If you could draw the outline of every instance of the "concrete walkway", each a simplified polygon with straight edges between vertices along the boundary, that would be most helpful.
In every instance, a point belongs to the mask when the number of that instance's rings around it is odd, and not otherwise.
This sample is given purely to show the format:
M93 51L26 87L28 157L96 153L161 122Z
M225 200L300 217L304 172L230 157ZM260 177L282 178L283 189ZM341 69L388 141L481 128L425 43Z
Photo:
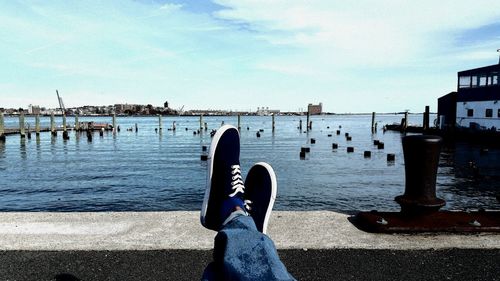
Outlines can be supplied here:
M0 213L0 250L47 250L51 251L78 250L148 250L179 249L212 250L215 232L207 230L199 224L199 212L122 212L110 213L106 212L96 213ZM348 220L348 215L325 211L313 212L273 212L269 226L269 235L274 241L278 249L384 249L401 250L458 248L463 249L500 249L500 234L470 234L466 235L448 234L397 235L383 234L371 234L358 230Z
M64 281L87 280L199 280L206 265L211 261L214 233L199 226L199 212L125 212L121 213L0 213L0 280L18 281L25 280L53 280ZM276 243L280 257L294 277L300 280L492 280L500 280L500 234L471 234L465 235L449 234L395 235L365 233L357 229L347 220L348 215L322 211L318 212L274 212L269 228L270 236Z
M194 249L199 250L212 250L215 232L207 230L199 224L199 212L120 212L118 213L0 213L0 250L128 250ZM449 234L396 235L367 233L359 230L348 221L348 215L325 211L317 212L274 212L269 224L269 235L274 241L278 249L391 249L395 250L436 249L458 248L463 249L500 249L500 234L469 234L465 235Z

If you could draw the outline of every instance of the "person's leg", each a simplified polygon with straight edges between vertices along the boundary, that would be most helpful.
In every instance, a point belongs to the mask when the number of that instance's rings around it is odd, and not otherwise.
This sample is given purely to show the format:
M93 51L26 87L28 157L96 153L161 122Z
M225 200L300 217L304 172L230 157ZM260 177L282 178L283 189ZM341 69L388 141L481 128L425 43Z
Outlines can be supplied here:
M240 214L226 224L223 228L217 235L215 239L214 254L214 265L216 272L220 272L223 276L223 280L295 280L288 272L286 268L279 258L277 251L273 242L268 236L258 231L252 217Z
M239 134L236 128L232 126L223 126L215 134L209 153L207 187L200 217L202 223L205 227L219 232L215 238L214 255L214 262L209 265L203 274L203 280L293 280L280 260L273 242L270 238L262 233L266 229L268 220L276 194L276 179L271 167L264 163L258 163L250 170L246 182L250 185L248 199L245 195L245 187L241 178L241 173L239 163ZM244 202L252 204L246 212ZM255 217L250 217L249 213Z

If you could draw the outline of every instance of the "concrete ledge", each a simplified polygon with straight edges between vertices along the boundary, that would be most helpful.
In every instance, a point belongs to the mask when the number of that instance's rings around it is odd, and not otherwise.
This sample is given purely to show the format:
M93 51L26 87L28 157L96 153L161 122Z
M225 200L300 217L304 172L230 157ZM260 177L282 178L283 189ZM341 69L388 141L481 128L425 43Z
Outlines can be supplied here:
M0 213L0 250L57 251L82 250L105 250L109 251L122 250L157 250L170 249L187 250L191 249L202 250L212 250L215 232L204 229L199 222L199 212L175 211L177 212L149 212L47 213L43 212L31 213ZM407 250L446 249L454 248L463 249L500 249L500 234L476 234L472 235L440 234L405 235L373 234L363 232L354 227L347 219L348 215L327 211L314 211L312 212L274 212L269 224L269 235L274 241L278 249L374 249Z

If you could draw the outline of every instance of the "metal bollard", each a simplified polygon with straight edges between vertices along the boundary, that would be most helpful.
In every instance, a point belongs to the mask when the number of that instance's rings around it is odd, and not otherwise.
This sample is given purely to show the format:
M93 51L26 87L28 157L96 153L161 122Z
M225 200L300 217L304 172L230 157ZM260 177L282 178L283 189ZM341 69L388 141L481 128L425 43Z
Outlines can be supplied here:
M395 200L401 207L401 212L406 215L423 215L433 213L437 211L446 204L444 200L436 197L436 179L440 153L442 138L438 136L424 135L413 135L404 137L402 141L404 154L406 182L404 194L396 197Z

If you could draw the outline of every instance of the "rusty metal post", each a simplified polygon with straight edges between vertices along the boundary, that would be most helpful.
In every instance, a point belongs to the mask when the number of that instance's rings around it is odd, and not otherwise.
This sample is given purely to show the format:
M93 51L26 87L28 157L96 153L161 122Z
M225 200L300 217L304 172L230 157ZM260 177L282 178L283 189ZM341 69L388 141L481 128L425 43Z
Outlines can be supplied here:
M402 213L406 215L421 215L433 213L439 210L445 204L444 200L436 197L436 179L440 153L442 138L438 136L422 135L407 136L402 139L404 155L406 180L404 195L396 196L395 201L400 204Z

